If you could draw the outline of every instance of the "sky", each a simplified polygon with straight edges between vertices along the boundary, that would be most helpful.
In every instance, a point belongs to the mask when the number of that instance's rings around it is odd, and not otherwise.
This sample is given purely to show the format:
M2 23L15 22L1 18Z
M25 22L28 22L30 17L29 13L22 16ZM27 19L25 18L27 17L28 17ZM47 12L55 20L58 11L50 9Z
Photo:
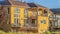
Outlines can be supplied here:
M29 2L33 2L44 6L50 8L60 8L60 0L24 0L22 1Z
M28 3L32 2L42 5L48 8L60 8L60 0L23 0L21 1L30 2ZM2 0L0 0L0 1L4 1Z

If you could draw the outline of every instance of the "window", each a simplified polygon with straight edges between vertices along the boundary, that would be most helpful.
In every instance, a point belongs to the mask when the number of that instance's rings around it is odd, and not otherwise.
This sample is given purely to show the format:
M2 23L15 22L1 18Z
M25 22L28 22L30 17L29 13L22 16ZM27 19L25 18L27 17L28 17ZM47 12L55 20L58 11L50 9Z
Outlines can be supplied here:
M35 21L37 20L33 19L32 20L32 24L35 24Z
M18 17L18 15L16 14L14 14L14 17Z
M41 8L39 11L38 9L38 15L42 15L42 11L43 12Z
M14 25L17 25L17 20L18 19L14 18Z
M27 8L24 12L24 17L27 18L28 16L28 12Z
M14 24L15 26L19 25L20 21L20 17L19 19L20 15L20 8L15 8L14 13Z
M28 12L27 8L25 11L25 14L29 13Z
M20 16L20 14L14 14L14 16L15 18L19 18Z
M50 18L54 18L54 15L52 14L48 17Z
M41 23L46 24L46 20L41 20Z
M36 13L38 12L33 12L33 16L36 16Z
M44 10L44 15L47 16L47 12L48 11Z
M15 26L19 25L20 19L16 18L14 18L14 24Z
M28 10L26 10L24 12L26 16L28 14Z
M58 22L55 22L55 26L58 27Z
M28 18L27 20L28 15L28 11L29 10L25 9L24 14L24 25L27 25L28 23Z
M20 8L15 8L15 13L19 13L20 12Z
M24 25L28 24L28 20L26 19L24 19Z
M44 14L48 13L46 12L48 11L44 10Z
M60 22L58 22L58 26L60 27Z
M40 11L38 11L38 15L40 15Z

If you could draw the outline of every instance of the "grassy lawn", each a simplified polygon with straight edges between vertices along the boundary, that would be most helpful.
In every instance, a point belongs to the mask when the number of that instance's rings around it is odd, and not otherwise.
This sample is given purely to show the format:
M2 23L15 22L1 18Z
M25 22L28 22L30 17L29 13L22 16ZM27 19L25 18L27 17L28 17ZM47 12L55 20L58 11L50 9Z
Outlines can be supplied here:
M40 34L40 33L36 33L28 32L8 32L0 31L0 34ZM49 32L42 33L43 34L60 34L60 32L51 32L47 31Z

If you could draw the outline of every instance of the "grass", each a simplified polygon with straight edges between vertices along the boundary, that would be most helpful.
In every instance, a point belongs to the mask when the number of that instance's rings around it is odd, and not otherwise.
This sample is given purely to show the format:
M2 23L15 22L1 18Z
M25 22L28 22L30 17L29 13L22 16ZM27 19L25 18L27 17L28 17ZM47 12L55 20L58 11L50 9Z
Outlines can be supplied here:
M0 30L0 34L38 34L38 33L26 32L5 32ZM50 31L42 33L43 34L60 34L60 32L48 32Z
M0 34L36 34L38 33L26 32L5 32L0 30Z

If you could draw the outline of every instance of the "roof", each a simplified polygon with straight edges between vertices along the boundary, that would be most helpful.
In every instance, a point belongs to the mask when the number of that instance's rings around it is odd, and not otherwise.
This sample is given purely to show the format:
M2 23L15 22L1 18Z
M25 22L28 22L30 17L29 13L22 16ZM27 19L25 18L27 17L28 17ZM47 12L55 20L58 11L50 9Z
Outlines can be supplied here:
M56 8L54 9L50 9L53 13L58 14L56 13L60 13L60 8Z
M34 3L26 3L31 7L39 7L48 8L41 5Z
M38 7L33 3L27 3L27 5L29 5L31 7Z
M26 2L22 2L18 1L9 0L10 4L16 6L14 5L20 6L29 7Z
M39 7L47 8L47 7L37 4L34 4Z
M6 1L0 1L0 5L10 5L10 3Z
M4 0L6 1L2 1L1 0L0 5L8 5L19 6L30 7L40 7L47 8L43 6L38 4L33 3L29 3L17 1L9 0Z

